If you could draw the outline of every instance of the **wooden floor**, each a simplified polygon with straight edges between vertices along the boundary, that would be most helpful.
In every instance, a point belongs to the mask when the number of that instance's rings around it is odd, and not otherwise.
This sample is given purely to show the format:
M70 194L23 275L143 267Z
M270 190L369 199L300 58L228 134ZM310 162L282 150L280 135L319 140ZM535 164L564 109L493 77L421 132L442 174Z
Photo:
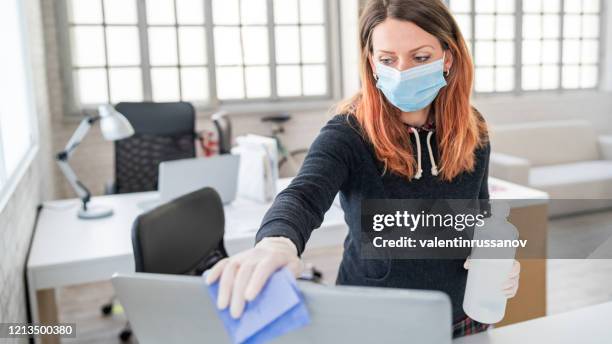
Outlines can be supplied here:
M547 292L548 314L555 314L590 305L612 300L612 260L578 259L552 259L548 261ZM126 320L123 314L115 314L110 317L101 317L100 306L112 298L113 292L110 283L105 282L64 288L59 291L60 321L77 323L78 338L64 341L72 343L118 343L118 334L125 325ZM570 254L587 255L603 242L612 238L612 211L604 212L552 220L549 225L549 251L552 256L558 257ZM325 249L305 254L304 259L324 272L326 284L334 282L341 256L341 249Z

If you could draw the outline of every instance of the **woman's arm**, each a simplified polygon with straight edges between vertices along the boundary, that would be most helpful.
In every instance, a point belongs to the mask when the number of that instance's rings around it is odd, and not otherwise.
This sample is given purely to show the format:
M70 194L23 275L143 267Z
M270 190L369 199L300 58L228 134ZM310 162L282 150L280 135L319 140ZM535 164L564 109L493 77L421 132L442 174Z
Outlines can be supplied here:
M325 212L329 209L338 190L348 179L356 157L355 148L357 133L344 122L348 119L343 116L336 116L322 129L311 148L298 175L287 189L280 193L265 216L261 228L257 234L257 243L255 247L220 261L208 273L206 282L210 284L219 280L218 308L224 309L230 306L230 314L235 318L241 317L246 302L255 299L271 275L277 270L287 266L297 277L301 270L301 261L299 257L312 231L322 223Z
M320 226L338 191L347 180L352 166L355 162L356 139L358 134L345 123L337 122L347 120L343 117L334 119L324 127L312 145L300 171L288 187L277 196L273 204L263 219L261 227L256 237L257 242L266 237L279 236L288 238L294 243L298 250L298 254L302 253L312 231Z

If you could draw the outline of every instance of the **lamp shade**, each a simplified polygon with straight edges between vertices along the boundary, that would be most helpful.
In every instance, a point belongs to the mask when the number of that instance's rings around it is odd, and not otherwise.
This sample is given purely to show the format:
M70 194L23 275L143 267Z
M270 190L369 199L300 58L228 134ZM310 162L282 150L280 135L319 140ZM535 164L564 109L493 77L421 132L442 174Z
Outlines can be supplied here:
M120 113L111 105L108 104L99 106L100 123L100 127L104 138L109 141L115 141L127 138L134 134L134 129L125 116Z

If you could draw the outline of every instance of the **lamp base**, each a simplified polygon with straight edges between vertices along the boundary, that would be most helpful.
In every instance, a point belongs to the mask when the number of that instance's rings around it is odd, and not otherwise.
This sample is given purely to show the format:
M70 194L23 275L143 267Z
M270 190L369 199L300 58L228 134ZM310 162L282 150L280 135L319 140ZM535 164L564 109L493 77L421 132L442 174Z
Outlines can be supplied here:
M78 214L78 218L87 220L104 218L113 215L113 209L101 206L88 206L87 209L80 208Z

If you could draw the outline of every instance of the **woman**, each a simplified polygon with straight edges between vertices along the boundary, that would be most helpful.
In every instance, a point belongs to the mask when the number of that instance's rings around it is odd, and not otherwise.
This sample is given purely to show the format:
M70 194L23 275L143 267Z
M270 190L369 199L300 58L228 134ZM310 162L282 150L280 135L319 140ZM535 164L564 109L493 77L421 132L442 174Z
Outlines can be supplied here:
M218 263L208 276L207 283L221 279L217 307L224 309L229 306L232 316L240 317L246 301L254 299L272 273L285 265L297 275L301 272L300 256L312 231L318 228L338 191L349 229L344 245L344 255L337 278L337 284L440 290L446 292L452 299L455 336L481 331L487 327L468 318L461 309L469 264L461 260L365 260L360 258L360 245L356 239L360 229L361 200L386 198L461 199L489 199L487 187L489 148L485 121L470 104L473 75L473 67L466 43L454 20L441 0L371 0L367 5L360 20L361 70L362 89L356 96L340 105L338 113L321 131L312 146L298 175L287 189L280 193L267 213L259 230L255 247ZM506 297L513 297L517 291L520 266L516 263L504 289Z

